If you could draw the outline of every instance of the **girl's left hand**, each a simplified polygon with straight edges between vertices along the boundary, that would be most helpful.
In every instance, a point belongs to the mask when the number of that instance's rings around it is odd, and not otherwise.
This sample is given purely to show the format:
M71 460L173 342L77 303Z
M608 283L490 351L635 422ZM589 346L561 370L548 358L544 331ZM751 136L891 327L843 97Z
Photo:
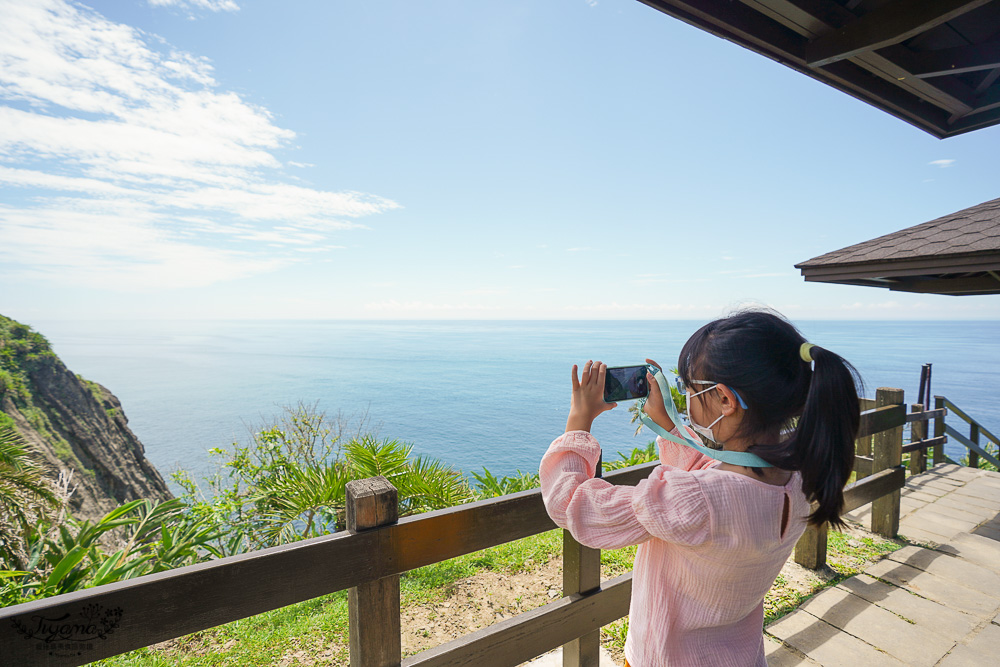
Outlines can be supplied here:
M615 407L617 403L605 403L603 399L606 371L607 367L605 363L588 361L584 366L581 377L578 378L578 365L572 365L572 392L570 413L567 420L566 431L580 430L589 432L596 417L602 413Z

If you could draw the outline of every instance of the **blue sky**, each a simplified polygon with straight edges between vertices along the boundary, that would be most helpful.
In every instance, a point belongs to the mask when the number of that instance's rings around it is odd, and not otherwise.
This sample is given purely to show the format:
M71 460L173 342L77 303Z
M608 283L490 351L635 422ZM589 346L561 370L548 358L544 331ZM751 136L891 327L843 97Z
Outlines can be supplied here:
M911 295L872 289L804 283L793 263L995 198L1000 126L942 141L845 94L630 0L374 2L195 0L72 3L61 0L6 0L0 11L0 312L24 321L79 318L706 319L748 302L769 304L794 319L999 319L1000 298Z

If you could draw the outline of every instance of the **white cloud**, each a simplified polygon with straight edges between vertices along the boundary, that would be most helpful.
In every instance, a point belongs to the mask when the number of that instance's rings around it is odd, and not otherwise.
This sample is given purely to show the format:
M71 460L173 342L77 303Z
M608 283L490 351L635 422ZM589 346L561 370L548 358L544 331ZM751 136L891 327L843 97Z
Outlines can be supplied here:
M929 165L936 166L942 168L947 168L952 166L957 161L953 159L941 159L937 160L934 160L928 163Z
M90 9L60 0L24 0L0 3L0 191L6 204L0 211L0 258L7 274L30 275L61 284L87 284L135 289L147 286L186 287L248 276L305 260L304 249L314 254L337 248L330 237L337 232L364 227L357 219L399 207L395 202L365 193L327 191L293 183L276 153L289 147L296 134L275 124L269 111L219 87L207 59L177 51L137 29L110 21ZM239 7L226 0L193 0L186 2L153 1L154 4L232 11ZM64 237L76 239L83 251L73 261L44 245ZM192 272L192 262L212 262L213 267Z
M591 249L588 247L573 247L565 249L568 252L579 252L588 251Z
M156 7L176 7L186 9L207 9L215 12L222 11L237 11L241 8L232 0L147 0L150 5Z

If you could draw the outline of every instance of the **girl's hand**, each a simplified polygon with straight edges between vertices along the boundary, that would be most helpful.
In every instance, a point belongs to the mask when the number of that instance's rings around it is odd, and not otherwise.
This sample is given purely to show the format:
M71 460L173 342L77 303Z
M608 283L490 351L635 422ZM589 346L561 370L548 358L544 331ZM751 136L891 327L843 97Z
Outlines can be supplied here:
M652 374L647 373L647 381L649 388L648 398L644 409L645 413L658 425L668 431L673 429L675 425L668 415L664 406L664 400L658 384L654 379ZM645 362L661 370L661 366L653 360L647 358ZM671 395L669 400L673 400Z
M588 361L584 366L582 376L578 378L578 365L572 365L572 385L571 406L566 427L566 432L577 430L590 431L594 419L602 413L615 407L616 403L605 403L603 398L606 370L607 366L601 362Z

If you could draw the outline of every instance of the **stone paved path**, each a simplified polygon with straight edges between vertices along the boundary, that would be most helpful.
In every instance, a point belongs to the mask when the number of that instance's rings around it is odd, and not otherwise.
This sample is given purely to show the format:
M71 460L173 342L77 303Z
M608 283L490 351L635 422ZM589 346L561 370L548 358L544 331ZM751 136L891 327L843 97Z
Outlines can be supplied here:
M869 567L866 571L812 597L796 610L766 627L769 666L816 665L855 667L907 665L953 667L1000 665L1000 474L945 463L910 479L901 493L900 535L924 546L908 546ZM847 517L869 524L870 507Z

